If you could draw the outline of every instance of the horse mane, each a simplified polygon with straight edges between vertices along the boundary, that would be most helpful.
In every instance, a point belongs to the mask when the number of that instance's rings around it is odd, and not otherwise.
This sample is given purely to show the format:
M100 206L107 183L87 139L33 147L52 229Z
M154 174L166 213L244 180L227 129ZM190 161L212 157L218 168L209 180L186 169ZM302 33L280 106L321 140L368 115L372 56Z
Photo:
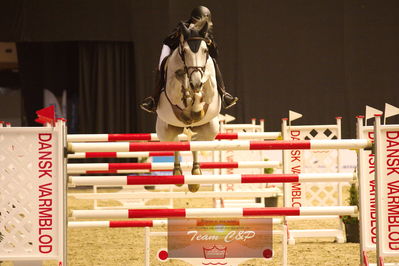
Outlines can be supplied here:
M195 21L192 28L193 29L197 31L201 30L205 23L208 23L208 32L211 33L212 33L213 27L213 22L208 18L210 17L204 17L200 19Z

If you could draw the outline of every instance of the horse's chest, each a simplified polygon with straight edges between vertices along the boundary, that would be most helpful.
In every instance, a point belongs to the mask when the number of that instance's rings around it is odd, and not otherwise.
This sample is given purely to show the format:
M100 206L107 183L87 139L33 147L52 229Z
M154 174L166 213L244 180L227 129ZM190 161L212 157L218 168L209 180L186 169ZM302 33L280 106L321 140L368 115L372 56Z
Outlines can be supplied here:
M211 104L204 104L201 109L197 110L190 108L185 108L183 109L176 106L177 105L170 104L164 92L160 96L157 112L159 118L167 123L178 127L199 126L207 123L220 113L220 100L217 93L212 100Z

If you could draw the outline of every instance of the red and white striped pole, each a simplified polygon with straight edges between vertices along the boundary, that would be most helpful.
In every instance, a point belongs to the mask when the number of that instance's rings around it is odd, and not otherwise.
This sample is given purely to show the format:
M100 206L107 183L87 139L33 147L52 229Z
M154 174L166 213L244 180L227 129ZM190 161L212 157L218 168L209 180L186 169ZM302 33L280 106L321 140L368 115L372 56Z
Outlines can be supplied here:
M155 227L167 225L167 220L128 220L124 221L72 221L68 222L68 227L73 228L82 228L101 227L112 228L133 227Z
M67 165L67 173L86 173L91 171L102 172L113 172L116 170L148 170L155 171L172 170L174 167L174 163L71 163ZM244 161L240 162L200 162L200 167L203 169L211 169L224 168L233 169L240 168L277 168L281 167L281 163L277 161ZM181 166L183 170L188 170L192 168L192 162L181 162Z
M261 208L199 208L177 209L139 209L117 210L72 210L72 216L76 218L83 219L110 218L108 219L119 218L171 218L175 217L188 218L217 218L230 217L235 218L257 216L302 216L325 215L355 215L357 212L357 206L329 206L327 207L293 207L281 208L277 207Z
M155 141L159 140L156 133L138 133L134 134L68 134L67 137L67 141L70 142L95 142L122 141Z
M97 142L120 141L160 141L156 133L139 133L137 134L70 134L66 137L68 142ZM249 139L258 139L273 140L277 139L282 136L280 132L240 132L236 133L219 133L214 139L221 140L233 140L242 139L240 140ZM183 134L178 136L179 140L188 140L187 136Z
M164 152L160 151L162 152L85 152L69 154L66 156L70 159L89 158L136 158L149 157L170 156L174 156L174 152Z
M257 183L275 183L320 182L350 182L356 177L351 173L338 173L326 174L318 173L316 174L237 174L215 175L187 175L165 176L82 176L70 176L70 182L76 185L155 185L178 184L234 184Z
M304 149L356 149L371 148L372 145L370 141L365 139L351 139L343 140L315 140L281 141L202 141L180 142L159 142L137 143L133 142L99 143L68 143L68 151L73 152L121 152L144 151L192 151L227 150L281 150Z
M89 228L98 227L115 228L138 227L159 227L164 226L168 224L168 220L164 219L159 220L133 220L111 221L72 221L68 222L68 228ZM186 219L181 221L174 221L174 223L180 222L185 225L200 226L204 226L208 224L213 225L215 224L211 221L205 221L189 219ZM257 219L249 219L251 220L243 219L238 220L229 222L230 225L242 225L240 226L249 225L254 225L254 223L265 223ZM273 218L273 224L281 224L282 220L278 218Z

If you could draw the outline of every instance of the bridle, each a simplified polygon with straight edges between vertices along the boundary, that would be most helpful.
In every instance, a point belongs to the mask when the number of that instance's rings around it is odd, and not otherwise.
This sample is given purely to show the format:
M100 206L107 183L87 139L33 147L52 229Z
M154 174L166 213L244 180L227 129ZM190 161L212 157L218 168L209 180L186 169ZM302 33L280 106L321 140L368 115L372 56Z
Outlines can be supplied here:
M183 47L184 42L179 42L178 51L181 60L184 65L184 70L183 74L187 75L189 79L191 90L190 92L182 83L181 89L183 95L182 99L181 99L185 107L188 107L187 97L186 93L189 91L190 96L193 97L193 94L196 93L191 79L194 72L199 72L201 76L202 81L205 71L209 55L208 50L206 53L206 58L204 66L187 66L185 60L185 53ZM186 124L191 124L193 121L186 121L183 109L179 105L173 104L168 95L165 89L165 95L167 99L171 105L174 113L178 119ZM192 37L184 41L186 42L192 40L196 40L203 41L207 42L207 39L202 37ZM206 103L203 108L203 111L206 113L210 104ZM204 85L201 81L201 88Z
M207 49L205 64L202 66L187 66L185 60L185 53L183 47L182 47L184 42L180 42L179 44L179 48L178 52L181 59L184 65L184 70L187 75L188 76L191 88L194 90L194 85L193 87L191 76L192 78L193 73L198 72L199 72L201 76L201 80L202 80L205 70L209 54L209 52ZM202 37L191 37L184 41L187 42L193 40L207 41L207 39ZM201 82L201 88L203 84ZM192 70L191 74L190 70Z

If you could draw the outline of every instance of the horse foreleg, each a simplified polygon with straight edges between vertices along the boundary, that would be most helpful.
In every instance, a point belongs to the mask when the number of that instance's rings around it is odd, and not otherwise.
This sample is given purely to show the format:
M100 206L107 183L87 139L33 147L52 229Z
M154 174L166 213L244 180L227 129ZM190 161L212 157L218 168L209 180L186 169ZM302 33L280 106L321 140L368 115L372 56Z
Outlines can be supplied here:
M198 161L198 151L194 151L192 152L193 156L193 162L192 171L192 175L201 175L202 173L201 168L200 170L200 165ZM189 184L188 187L190 192L195 192L199 190L200 186L199 184Z
M174 152L174 162L173 175L181 175L183 174L182 171L180 163L180 155L179 151L175 151L177 152ZM182 186L182 184L176 184L176 186Z
M198 151L194 151L192 152L193 156L193 160L192 175L201 175L202 173L201 169L200 168L200 163L198 161Z
M201 102L202 97L202 93L195 93L194 98L194 104L191 111L191 117L194 121L198 121L204 118L205 114L205 112L204 108L205 102Z

